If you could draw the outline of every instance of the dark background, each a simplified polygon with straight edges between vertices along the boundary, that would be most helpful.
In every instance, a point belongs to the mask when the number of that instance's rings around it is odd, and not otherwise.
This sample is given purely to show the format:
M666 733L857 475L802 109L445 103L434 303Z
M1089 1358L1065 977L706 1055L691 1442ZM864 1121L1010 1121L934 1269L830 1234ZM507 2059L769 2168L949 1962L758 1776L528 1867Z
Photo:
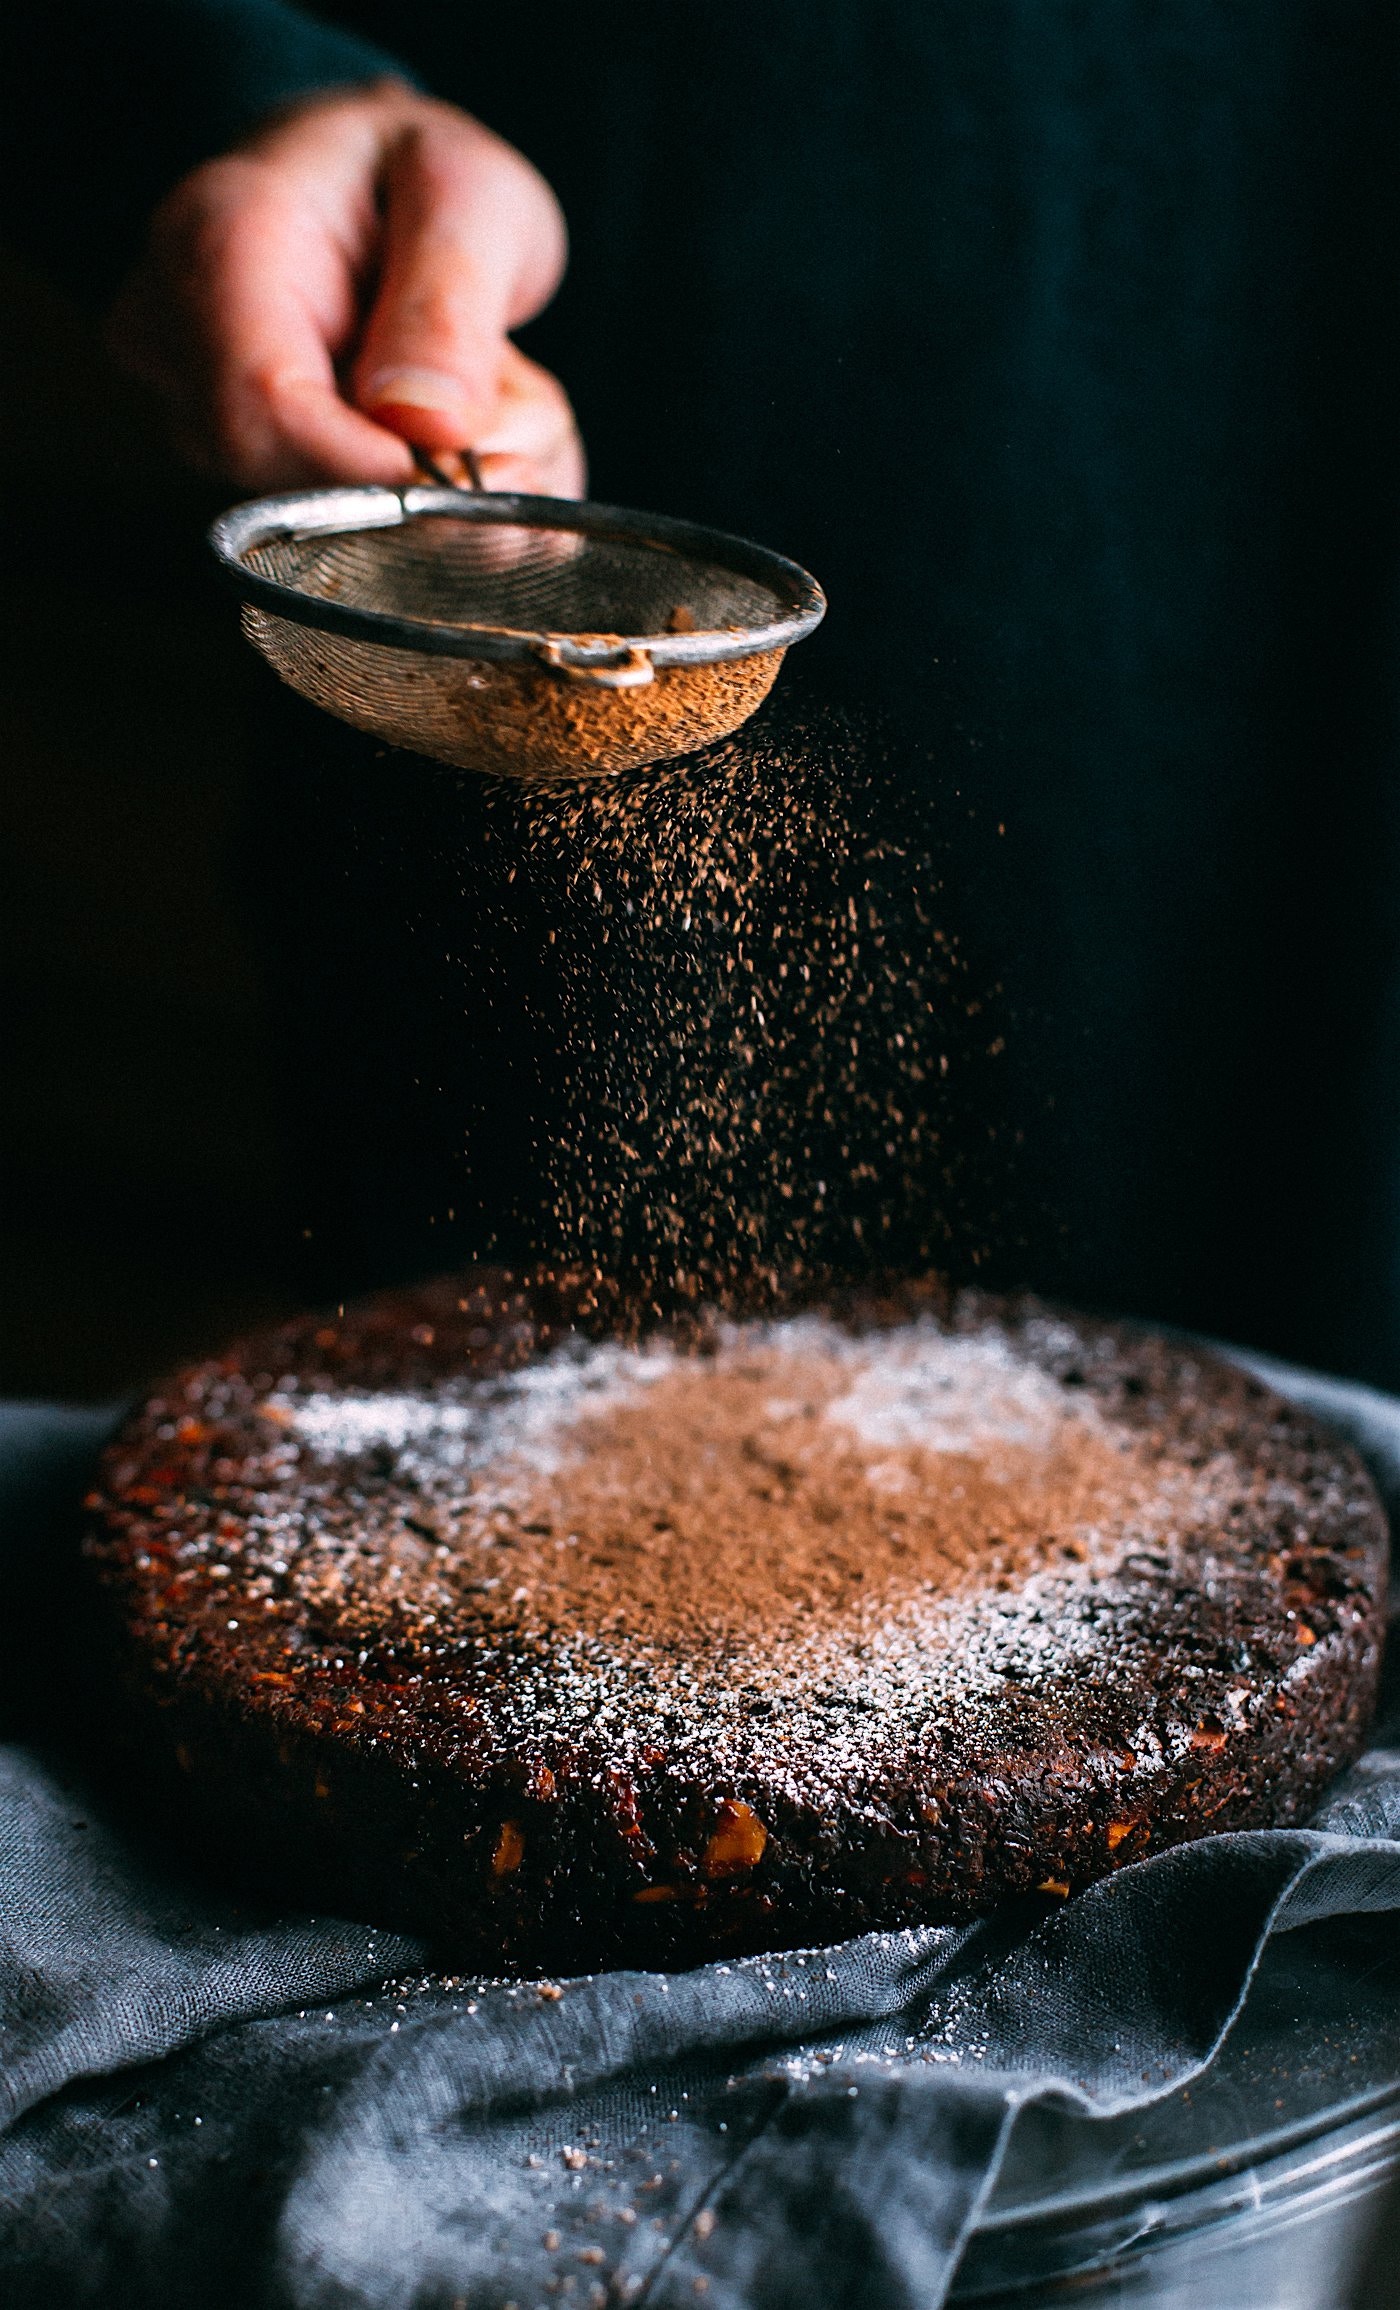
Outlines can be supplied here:
M5 655L0 727L0 1012L4 1041L0 1126L0 1386L6 1394L101 1397L136 1383L166 1360L293 1299L293 1245L276 1108L269 1086L263 988L231 871L249 764L250 664L227 607L206 581L197 544L206 501L175 477L153 434L108 373L92 327L14 261L0 274L0 648Z
M748 529L807 560L832 587L834 616L801 657L850 692L864 667L907 695L905 787L958 854L950 882L973 975L1007 982L1002 1095L1025 1158L1001 1269L1083 1301L1186 1321L1394 1385L1400 1380L1400 875L1395 664L1400 334L1394 7L1367 3L879 12L770 5L711 12L703 72L683 36L602 46L577 12L536 7L484 39L451 9L404 7L396 28L426 73L521 139L558 183L575 228L571 279L535 339L575 392L600 492ZM265 682L207 577L197 539L210 504L183 489L104 372L87 326L16 274L1 285L5 777L0 1007L6 1028L0 1381L13 1390L102 1393L253 1314L358 1274L316 1235L336 1167L412 1218L427 1199L398 1193L405 1113L367 1041L340 1058L315 1012L337 985L334 881L364 872L355 996L372 989L383 892L481 821L471 797L379 781L363 753L269 717ZM520 69L536 21L554 26L548 74ZM390 1247L390 1265L433 1264L422 1236ZM490 1034L508 1052L513 976ZM906 174L891 207L886 147ZM352 790L366 840L350 853Z

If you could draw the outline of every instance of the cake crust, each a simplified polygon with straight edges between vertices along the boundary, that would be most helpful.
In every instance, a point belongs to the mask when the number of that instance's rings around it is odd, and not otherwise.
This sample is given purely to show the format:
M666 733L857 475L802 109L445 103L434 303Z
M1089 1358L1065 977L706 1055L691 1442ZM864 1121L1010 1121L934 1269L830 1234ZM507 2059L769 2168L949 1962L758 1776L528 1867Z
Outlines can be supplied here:
M1013 1894L1063 1895L1142 1855L1211 1831L1298 1822L1362 1741L1378 1678L1387 1546L1384 1512L1356 1454L1248 1375L1187 1343L1054 1309L911 1283L745 1323L701 1319L634 1337L601 1318L592 1294L478 1272L263 1335L160 1386L107 1451L87 1545L132 1753L186 1827L282 1895L427 1931L464 1963L561 1971L618 1962L668 1964L972 1915Z

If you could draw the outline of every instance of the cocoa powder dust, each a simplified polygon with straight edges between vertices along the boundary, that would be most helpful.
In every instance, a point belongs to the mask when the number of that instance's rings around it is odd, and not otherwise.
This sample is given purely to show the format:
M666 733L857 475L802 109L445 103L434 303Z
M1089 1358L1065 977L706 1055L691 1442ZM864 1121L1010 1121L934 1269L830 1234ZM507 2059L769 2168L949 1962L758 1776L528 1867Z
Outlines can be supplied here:
M589 1636L662 1658L749 1658L749 1675L827 1629L872 1633L931 1602L1020 1587L1035 1573L1082 1578L1104 1552L1115 1563L1128 1526L1144 1545L1165 1512L1198 1516L1219 1478L1177 1480L1152 1448L1028 1360L999 1331L952 1337L930 1316L862 1336L814 1312L794 1318L711 1325L693 1343L574 1344L487 1387L416 1394L287 1393L274 1404L307 1457L346 1471L387 1449L417 1499L413 1531L379 1530L352 1583L401 1615L431 1611L450 1626L466 1615L486 1630ZM364 1641L369 1632L340 1623L341 1642Z
M976 982L947 923L940 850L927 799L905 789L907 766L874 731L831 718L803 721L786 702L732 739L682 763L529 791L504 780L488 785L464 898L513 927L520 942L505 969L527 972L536 1123L528 1163L505 1187L514 1204L509 1228L479 1227L461 1250L488 1258L520 1246L534 1263L598 1270L643 1316L701 1302L748 1312L835 1278L928 1267L973 1276L991 1239L1003 1152L996 1119L1002 1034L993 991ZM490 1112L483 1106L476 1140L490 1142Z

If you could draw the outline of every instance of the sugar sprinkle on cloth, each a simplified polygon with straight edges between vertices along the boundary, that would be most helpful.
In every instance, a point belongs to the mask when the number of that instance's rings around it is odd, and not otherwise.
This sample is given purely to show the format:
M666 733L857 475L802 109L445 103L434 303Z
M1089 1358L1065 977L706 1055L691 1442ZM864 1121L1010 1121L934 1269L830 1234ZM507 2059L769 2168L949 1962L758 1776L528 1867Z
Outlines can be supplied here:
M646 2305L655 2310L941 2304L1022 2105L1047 2096L1101 2117L1142 2105L1199 2072L1229 2032L1267 1938L1320 1919L1400 1908L1400 1757L1378 1740L1308 1830L1229 1835L1138 1863L1066 1904L1022 1903L969 1927L925 1930L672 1974L614 1973L558 1982L477 1982L434 1971L423 1947L358 1923L253 1914L131 1839L64 1762L34 1743L22 1710L8 1709L0 1767L0 2290L10 2310L107 2303L367 2310ZM32 1611L105 1421L98 1415L0 1409L0 1565L11 1637ZM1400 1402L1268 1366L1260 1371L1353 1435L1393 1504L1400 1499Z

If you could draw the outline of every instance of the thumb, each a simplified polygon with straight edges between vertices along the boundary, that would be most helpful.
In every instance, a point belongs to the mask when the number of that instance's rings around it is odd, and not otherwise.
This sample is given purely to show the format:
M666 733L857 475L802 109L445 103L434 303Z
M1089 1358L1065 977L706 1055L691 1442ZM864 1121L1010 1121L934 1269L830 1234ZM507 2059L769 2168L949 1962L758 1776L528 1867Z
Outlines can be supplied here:
M546 183L522 156L471 119L450 110L426 107L390 147L381 176L383 211L379 283L354 368L353 397L365 413L419 447L437 451L471 446L495 416L507 332L538 312L553 293L565 266L566 238L562 215Z

